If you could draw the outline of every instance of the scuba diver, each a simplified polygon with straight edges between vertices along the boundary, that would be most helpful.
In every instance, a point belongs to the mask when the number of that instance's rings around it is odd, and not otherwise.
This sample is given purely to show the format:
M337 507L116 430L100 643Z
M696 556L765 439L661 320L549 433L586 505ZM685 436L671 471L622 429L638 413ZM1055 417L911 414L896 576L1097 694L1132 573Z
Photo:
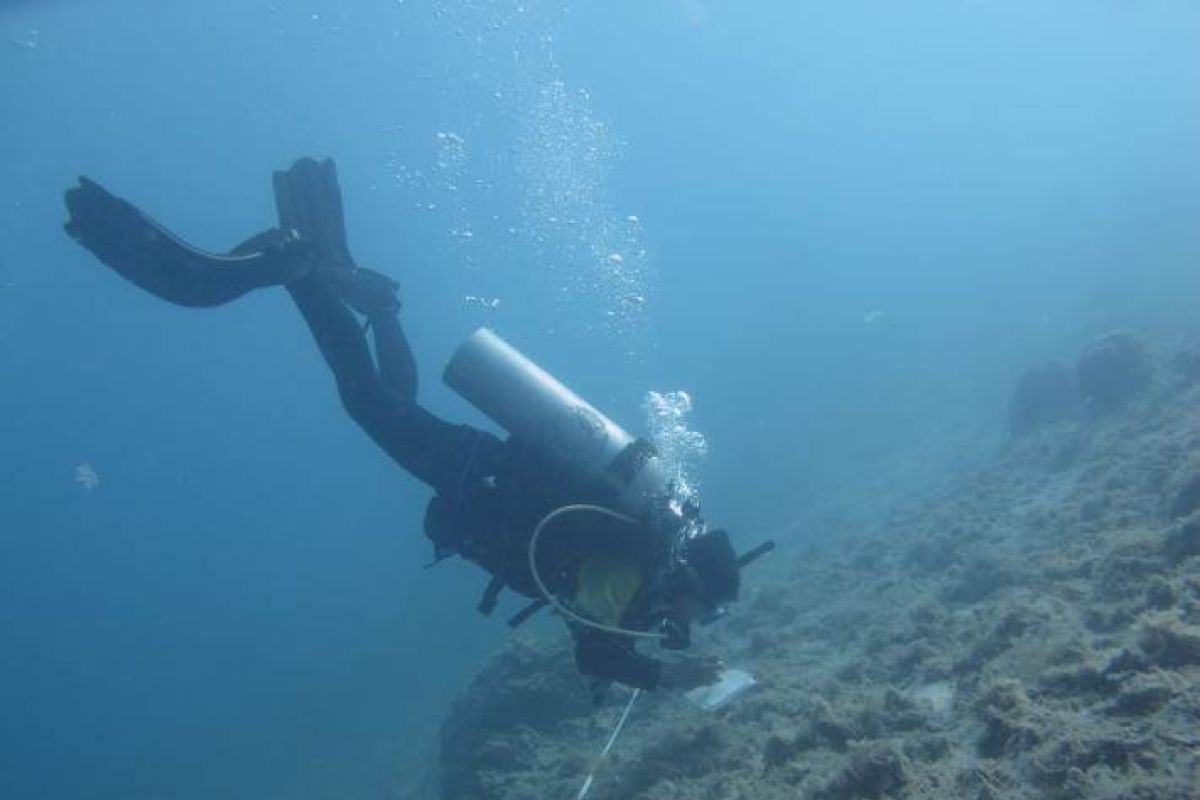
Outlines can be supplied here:
M470 560L492 575L478 609L488 615L505 586L531 600L509 623L514 627L547 604L561 613L573 634L578 671L603 683L615 681L640 689L688 689L715 682L723 666L714 658L682 655L662 661L637 652L637 641L650 638L673 650L689 647L691 623L717 617L738 595L741 567L771 547L769 542L738 558L724 530L706 528L695 503L681 501L651 444L634 438L486 328L473 333L445 368L445 381L510 434L504 439L475 427L447 423L418 404L415 360L398 319L398 284L378 272L357 266L346 243L341 195L333 162L303 158L273 178L279 224L220 255L192 247L131 205L85 177L66 192L67 233L114 271L157 297L187 307L217 306L258 288L282 286L291 294L334 378L347 414L399 465L435 491L425 513L424 530L434 545L434 563L454 555Z

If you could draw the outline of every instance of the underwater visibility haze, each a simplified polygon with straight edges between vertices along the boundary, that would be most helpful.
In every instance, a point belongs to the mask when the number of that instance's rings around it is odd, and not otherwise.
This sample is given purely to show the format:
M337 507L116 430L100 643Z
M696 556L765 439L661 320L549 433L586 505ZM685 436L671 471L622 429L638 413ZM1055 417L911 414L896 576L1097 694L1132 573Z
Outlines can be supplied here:
M388 459L344 414L332 379L284 290L263 289L217 309L184 309L161 302L119 278L63 233L63 191L86 174L199 247L222 252L274 222L270 176L303 155L337 161L354 257L400 282L401 320L417 356L423 404L450 421L495 427L441 383L442 367L471 330L490 326L632 432L653 436L741 552L773 536L780 550L743 576L744 601L768 578L786 599L799 552L842 544L1008 451L1013 387L1032 365L1074 357L1117 328L1161 354L1199 344L1200 224L1200 6L1190 2L932 0L920 3L694 0L570 3L545 0L182 1L0 2L0 556L0 798L450 798L434 775L452 750L438 733L478 674L513 635L502 622L522 604L509 594L492 620L474 611L488 576L456 558L426 570L433 549L421 529L427 490ZM596 786L605 797L670 796L647 768L639 783ZM553 650L566 637L548 613L518 635ZM581 752L598 751L612 718L579 725ZM733 610L737 618L772 613L764 600ZM789 765L799 750L768 750ZM903 780L880 793L918 791ZM752 646L737 664L755 672Z

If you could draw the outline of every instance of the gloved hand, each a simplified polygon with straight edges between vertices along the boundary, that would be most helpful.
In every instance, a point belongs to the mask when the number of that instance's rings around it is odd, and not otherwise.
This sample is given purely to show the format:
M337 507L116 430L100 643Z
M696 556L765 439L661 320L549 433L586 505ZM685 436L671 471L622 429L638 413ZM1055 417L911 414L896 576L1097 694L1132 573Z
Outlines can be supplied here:
M685 691L716 682L725 665L719 659L713 656L683 656L675 660L663 662L659 679L659 686L664 689Z

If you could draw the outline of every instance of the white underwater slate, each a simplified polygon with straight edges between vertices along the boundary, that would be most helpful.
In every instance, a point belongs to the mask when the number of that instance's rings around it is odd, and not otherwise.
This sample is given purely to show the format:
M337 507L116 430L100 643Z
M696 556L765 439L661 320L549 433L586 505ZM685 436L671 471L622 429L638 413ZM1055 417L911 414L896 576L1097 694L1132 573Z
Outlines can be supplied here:
M715 683L690 690L685 695L688 700L708 711L714 711L723 707L755 685L756 681L750 673L737 669L730 669L722 672L719 678Z

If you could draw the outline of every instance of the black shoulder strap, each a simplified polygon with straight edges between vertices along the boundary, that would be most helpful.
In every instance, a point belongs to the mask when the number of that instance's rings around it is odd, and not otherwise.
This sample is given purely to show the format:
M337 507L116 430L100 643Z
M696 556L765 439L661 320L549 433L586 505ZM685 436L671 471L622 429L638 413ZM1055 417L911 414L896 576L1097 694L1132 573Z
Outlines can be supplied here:
M495 608L497 604L499 594L503 590L505 583L503 579L498 576L493 576L489 582L477 607L478 611L485 616L489 616Z
M538 598L533 600L520 611L508 620L508 627L515 629L521 625L543 608L548 605L548 601L543 598Z

